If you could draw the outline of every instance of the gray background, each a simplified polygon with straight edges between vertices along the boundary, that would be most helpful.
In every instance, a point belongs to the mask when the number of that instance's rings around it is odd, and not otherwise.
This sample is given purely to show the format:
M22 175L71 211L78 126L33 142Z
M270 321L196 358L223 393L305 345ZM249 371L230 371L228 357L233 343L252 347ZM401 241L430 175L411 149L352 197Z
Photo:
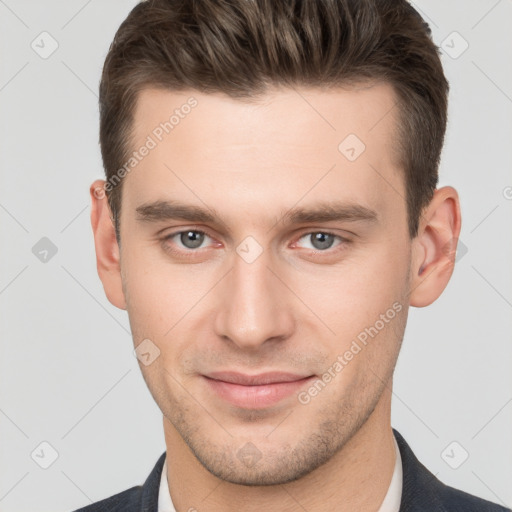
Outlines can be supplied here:
M2 236L0 290L1 339L0 352L0 511L68 511L144 482L159 455L165 450L160 412L152 400L134 357L127 315L108 303L96 273L88 191L89 184L102 173L98 141L97 87L104 58L115 31L136 1L66 0L0 0L0 127L1 153L0 219ZM451 86L449 124L441 171L441 185L453 184L460 193L463 213L462 246L454 276L443 296L428 309L412 309L395 379L393 425L404 435L422 462L444 482L485 498L512 506L512 343L512 236L512 149L512 0L424 0L414 2L432 27L436 43L444 47L443 63ZM31 250L44 237L49 238L59 251L42 262ZM38 52L49 51L54 42L42 33L46 30L59 45L53 54L43 59L30 45L39 44ZM46 470L39 466L51 462L52 449L59 456Z

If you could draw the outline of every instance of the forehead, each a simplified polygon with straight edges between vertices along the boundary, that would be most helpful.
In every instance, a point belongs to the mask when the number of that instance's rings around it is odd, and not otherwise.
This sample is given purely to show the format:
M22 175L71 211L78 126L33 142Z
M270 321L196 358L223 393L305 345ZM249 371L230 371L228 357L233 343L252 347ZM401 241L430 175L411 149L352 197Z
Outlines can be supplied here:
M300 88L273 89L264 95L250 101L234 99L221 93L207 94L192 90L179 92L155 89L145 89L139 95L133 121L133 149L137 151L144 146L152 146L127 175L123 195L133 208L146 201L168 197L185 196L195 203L201 202L228 209L230 201L243 203L246 208L274 205L285 208L305 197L312 200L322 197L351 200L372 208L388 200L395 201L405 194L402 173L397 167L395 135L398 110L392 85L382 84L324 90Z
M147 88L139 93L134 114L134 135L136 143L142 142L147 135L156 131L155 137L168 135L172 130L174 137L167 138L177 140L181 131L191 143L197 143L193 136L204 145L225 142L232 144L263 143L270 145L288 144L294 141L316 145L322 140L330 147L351 132L365 142L371 142L376 150L379 142L391 142L382 140L383 133L392 138L396 127L397 99L393 88L388 82L341 88L322 89L316 88L271 88L266 94L246 99L235 99L221 93L204 94L194 90L184 91L175 91Z

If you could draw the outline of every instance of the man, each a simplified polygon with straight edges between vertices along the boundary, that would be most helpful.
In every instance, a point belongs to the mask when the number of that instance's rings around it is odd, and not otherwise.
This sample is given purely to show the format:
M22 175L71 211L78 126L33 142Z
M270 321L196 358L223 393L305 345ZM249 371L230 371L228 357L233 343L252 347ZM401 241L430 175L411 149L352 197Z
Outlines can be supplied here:
M404 333L409 306L424 307L437 300L451 277L461 222L458 195L452 187L435 188L446 123L448 85L428 27L406 0L301 0L149 0L136 6L118 30L106 60L100 87L100 141L107 180L96 180L91 186L93 227L99 275L110 303L127 310L142 374L163 415L166 450L143 486L138 486L79 510L88 511L384 511L497 511L506 509L441 484L417 459L390 421L392 378Z

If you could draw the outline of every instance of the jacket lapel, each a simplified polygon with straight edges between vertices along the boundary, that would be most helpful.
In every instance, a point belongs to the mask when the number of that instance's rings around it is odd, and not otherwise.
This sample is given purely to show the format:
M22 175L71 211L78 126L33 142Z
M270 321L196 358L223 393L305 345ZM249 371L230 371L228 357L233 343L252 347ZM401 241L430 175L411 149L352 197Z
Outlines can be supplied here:
M427 468L420 463L405 440L397 431L392 429L399 447L402 460L403 476L403 482L401 503L399 512L423 512L426 510L440 512L447 512L439 498L436 489L441 485L434 475L427 470Z
M140 507L140 512L158 512L158 499L161 475L165 460L166 452L164 452L158 460L155 466L146 480L142 487Z

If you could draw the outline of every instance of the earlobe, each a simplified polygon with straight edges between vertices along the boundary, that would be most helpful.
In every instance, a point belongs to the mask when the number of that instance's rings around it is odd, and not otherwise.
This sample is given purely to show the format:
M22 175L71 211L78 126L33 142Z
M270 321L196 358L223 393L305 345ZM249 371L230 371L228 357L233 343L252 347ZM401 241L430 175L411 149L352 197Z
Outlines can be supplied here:
M120 260L120 251L115 234L115 230L107 198L104 189L105 180L96 180L90 185L91 207L91 223L93 231L96 254L97 270L105 291L107 298L112 304L121 309L126 309L126 303L122 284Z
M420 219L418 234L413 243L413 249L411 272L410 305L417 307L424 307L435 301L441 294L447 285L454 269L456 248L461 226L461 218L459 201L457 191L451 187L444 187L435 191L433 198Z

